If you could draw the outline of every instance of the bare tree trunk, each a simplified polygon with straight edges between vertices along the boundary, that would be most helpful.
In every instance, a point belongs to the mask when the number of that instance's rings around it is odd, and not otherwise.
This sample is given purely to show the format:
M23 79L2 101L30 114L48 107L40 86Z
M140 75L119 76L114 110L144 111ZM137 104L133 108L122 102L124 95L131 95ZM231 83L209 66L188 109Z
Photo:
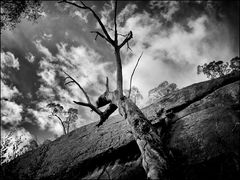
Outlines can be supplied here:
M127 121L131 127L132 129L133 134L141 152L142 158L142 164L147 174L148 179L167 179L167 170L168 166L167 161L167 157L165 153L164 152L162 143L160 138L156 130L147 119L141 111L132 100L128 98L124 98L124 99L120 101L120 107L119 107L122 115L124 115Z
M68 120L67 125L67 133L69 133L70 122Z
M122 70L122 65L121 61L120 50L119 48L115 48L116 65L117 69L117 89L119 92L119 96L120 98L123 97L123 87L122 83L123 85L122 81L123 83Z
M66 131L64 124L60 117L57 115L53 115L56 116L58 118L61 123L63 130L65 136L67 134Z

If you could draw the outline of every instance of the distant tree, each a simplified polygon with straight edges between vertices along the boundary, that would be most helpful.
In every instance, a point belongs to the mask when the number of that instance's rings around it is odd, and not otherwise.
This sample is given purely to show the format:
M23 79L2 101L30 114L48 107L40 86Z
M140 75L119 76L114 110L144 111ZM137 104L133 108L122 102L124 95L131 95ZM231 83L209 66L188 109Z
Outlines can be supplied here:
M1 24L1 30L4 29L11 29L15 28L16 24L20 23L22 18L26 18L27 20L35 22L41 15L42 10L41 5L41 1L39 0L3 0L0 2L1 8L1 21L0 26Z
M70 129L70 124L71 124L75 122L77 118L78 110L73 108L69 108L68 111L64 111L64 109L62 105L53 103L49 103L47 106L47 107L52 109L52 111L50 117L54 116L55 117L59 120L62 126L64 134L68 134Z
M10 131L3 139L1 136L1 164L8 162L25 153L29 151L37 148L38 146L37 142L33 139L27 142L27 140L26 138L24 139L23 135L20 135L20 137L17 133L17 129L15 128L11 130Z
M177 85L174 83L169 84L169 82L167 81L163 81L163 82L159 84L156 88L151 89L148 93L149 100L148 100L147 104L151 104L155 102L161 98L162 97L170 94L174 91L177 90Z
M68 116L67 116L65 121L64 122L66 128L66 132L69 133L70 128L70 124L74 123L77 119L78 118L77 113L78 115L78 110L73 108L69 108L67 112Z
M230 62L230 67L232 70L233 71L240 71L240 57L235 57L231 59Z
M231 58L230 62L217 61L213 61L207 64L206 62L203 66L198 65L197 70L197 74L198 74L202 73L206 75L208 79L209 78L212 79L224 76L224 75L228 74L233 71L239 71L240 68L239 67L240 58L238 57L236 57L232 59Z
M132 86L131 91L130 98L134 103L138 105L140 100L144 99L143 98L143 97L141 93L137 87L136 86ZM125 89L124 92L124 94L125 96L129 96L129 90Z

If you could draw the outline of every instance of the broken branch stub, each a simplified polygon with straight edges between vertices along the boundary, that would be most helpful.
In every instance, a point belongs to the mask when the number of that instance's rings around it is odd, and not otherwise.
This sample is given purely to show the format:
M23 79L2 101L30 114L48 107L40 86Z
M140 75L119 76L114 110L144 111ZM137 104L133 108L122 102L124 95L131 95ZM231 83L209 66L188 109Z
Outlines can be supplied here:
M110 103L111 101L112 100L108 99L108 96L110 92L109 89L108 81L108 77L106 77L106 81L105 85L106 89L104 93L98 97L97 101L96 102L97 108L103 107L104 106Z

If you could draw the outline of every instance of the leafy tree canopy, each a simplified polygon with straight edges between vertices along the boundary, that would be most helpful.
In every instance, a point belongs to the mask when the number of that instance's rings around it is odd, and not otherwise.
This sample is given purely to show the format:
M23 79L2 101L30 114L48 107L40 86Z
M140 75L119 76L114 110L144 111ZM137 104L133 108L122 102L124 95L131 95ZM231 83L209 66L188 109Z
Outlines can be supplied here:
M216 78L221 77L232 72L233 71L239 71L240 69L240 59L239 57L235 57L230 60L230 62L217 61L213 61L207 64L206 62L203 66L198 65L197 70L197 74L201 74L202 73L206 75L208 79L209 78L212 79Z
M73 108L70 108L66 111L64 111L64 109L62 105L54 103L50 103L46 106L52 110L50 117L53 117L51 116L58 118L62 126L65 135L66 134L70 132L70 125L74 123L77 120L78 116L78 110ZM63 116L63 115L67 115L68 116Z
M14 29L16 25L16 24L20 23L22 18L26 18L27 20L35 22L41 15L42 11L41 2L40 0L3 0L0 2L1 8L1 21L0 26L1 24L1 30L6 29Z

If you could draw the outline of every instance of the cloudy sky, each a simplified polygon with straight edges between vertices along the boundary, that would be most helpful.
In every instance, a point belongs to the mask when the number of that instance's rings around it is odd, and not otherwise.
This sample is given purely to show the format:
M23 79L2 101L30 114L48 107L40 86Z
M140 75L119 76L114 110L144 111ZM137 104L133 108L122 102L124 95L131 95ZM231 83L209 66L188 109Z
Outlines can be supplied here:
M99 37L95 41L95 35L89 32L93 30L101 30L90 12L67 5L52 1L43 3L44 12L36 24L22 20L13 31L6 30L1 33L1 129L2 135L7 133L11 128L16 127L29 136L36 138L41 142L48 138L52 139L63 134L62 129L57 119L49 118L50 112L46 107L48 103L53 102L62 104L66 110L70 108L77 108L79 113L75 126L79 127L90 122L97 121L98 117L87 108L77 106L71 101L75 100L85 101L83 94L75 85L64 86L64 70L75 78L87 91L93 102L104 90L104 80L107 75L110 81L110 86L112 90L116 87L115 80L115 61L112 47ZM133 78L133 85L138 87L144 98L140 105L143 106L148 99L148 91L166 80L171 83L175 83L181 88L207 79L205 77L197 74L197 65L216 60L227 61L234 57L239 55L239 2L235 1L227 2L217 2L198 1L194 2L156 1L118 1L118 17L119 33L126 34L131 30L134 38L129 43L131 50L126 47L122 47L122 53L124 84L124 88L128 88L130 76L138 58L143 51L143 55ZM85 4L92 7L107 27L108 31L112 35L112 21L114 6L114 2L92 1L86 1Z

